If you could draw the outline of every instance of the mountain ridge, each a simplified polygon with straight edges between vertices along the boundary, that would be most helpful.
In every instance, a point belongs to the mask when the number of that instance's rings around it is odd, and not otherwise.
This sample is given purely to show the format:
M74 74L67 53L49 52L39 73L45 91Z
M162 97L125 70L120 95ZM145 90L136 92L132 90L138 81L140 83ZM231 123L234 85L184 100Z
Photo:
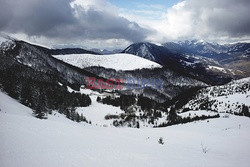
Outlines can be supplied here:
M215 43L211 43L203 41L192 40L192 41L169 42L161 45L156 45L148 42L144 43L138 43L132 44L123 51L123 53L128 53L136 55L156 62L170 69L184 73L188 73L191 75L208 83L215 84L222 84L228 82L232 79L238 79L250 76L250 70L248 65L250 62L250 43L241 43L226 45L222 45ZM209 68L209 66L214 66L220 68L226 69L222 71L216 70L213 68Z

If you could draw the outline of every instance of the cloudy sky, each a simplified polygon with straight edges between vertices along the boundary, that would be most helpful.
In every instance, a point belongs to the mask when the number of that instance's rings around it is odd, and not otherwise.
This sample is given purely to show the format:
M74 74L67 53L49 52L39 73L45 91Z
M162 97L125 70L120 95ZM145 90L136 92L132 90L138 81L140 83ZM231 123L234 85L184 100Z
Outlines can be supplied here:
M145 42L162 43L172 41L195 39L202 39L209 41L223 43L227 42L250 41L250 19L249 14L250 4L250 0L152 0L0 0L0 31L13 36L17 38L44 45L51 47L65 47L104 48L110 49L117 48L124 48L132 43L139 42Z

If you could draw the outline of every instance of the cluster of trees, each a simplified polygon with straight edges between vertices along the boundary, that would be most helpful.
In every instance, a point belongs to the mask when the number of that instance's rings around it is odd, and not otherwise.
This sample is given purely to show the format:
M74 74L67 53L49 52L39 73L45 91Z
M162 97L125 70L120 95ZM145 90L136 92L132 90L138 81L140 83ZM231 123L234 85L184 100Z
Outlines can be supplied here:
M225 112L241 116L245 116L250 117L249 106L247 106L244 104L239 104L239 102L233 103L231 104L229 100L228 103L223 101L213 100L208 97L203 97L205 98L196 99L192 106L190 107L194 110L205 110L218 111L220 106L224 108ZM248 89L248 84L244 84L242 87L238 87L238 90L245 90ZM190 110L190 108L184 108L182 112L185 112ZM239 91L242 92L244 93L244 91ZM240 89L241 88L243 89Z
M125 95L123 94L119 96L121 97L111 98L113 97L108 96L104 98L99 97L98 96L97 101L105 104L116 106L120 106L121 109L125 111L125 113L124 114L116 115L107 115L106 114L105 119L115 119L113 123L114 126L122 126L126 125L126 126L139 128L140 126L137 120L140 120L144 122L146 121L149 124L155 124L155 123L157 119L162 117L162 111L160 110L155 109L158 108L162 108L162 104L160 104L153 100L149 98L145 97L141 95L137 96L133 95ZM135 112L139 112L139 116L135 116Z
M142 112L140 112L138 116L137 114L136 116L135 111L139 111L137 110L132 110L132 108L130 108L124 111L126 112L118 115L113 115L109 114L105 116L106 121L107 120L114 119L114 126L122 126L126 125L130 127L134 127L138 128L140 127L139 124L137 124L135 123L139 121L137 120L141 120L142 122L146 122L146 123L154 125L157 121L157 119L162 117L162 111L158 110L150 109L151 110L146 110Z
M241 110L238 114L237 112L234 113L235 115L244 116L250 117L249 107L245 105L242 105Z
M106 98L97 97L97 101L102 103L118 107L119 105L122 110L126 111L128 108L129 107L133 105L141 106L142 111L143 110L147 110L148 111L152 109L162 108L163 104L162 103L158 103L152 99L148 98L149 97L145 97L142 95L137 96L135 95L129 95L121 94L120 97L116 97L112 98L111 96L104 97Z
M120 103L120 98L111 98L111 96L107 96L107 97L100 99L102 98L98 96L97 98L97 102L102 102L104 104L113 105L111 106L119 107L121 102Z
M239 84L236 87L234 82L233 85L229 84L230 85L217 86L211 87L213 88L202 89L197 92L199 92L199 96L202 97L206 100L207 98L208 100L208 95L215 97L221 96L225 96L232 95L236 93L240 93L244 94L248 92L250 89L250 83Z
M175 107L175 109L180 109L192 99L196 96L198 92L201 88L202 87L197 87L193 88L190 88L184 91L177 96L176 96L170 100L169 100L164 103L164 107L167 108L168 108L174 105Z
M182 118L183 117L178 116L175 110L175 108L171 107L171 110L170 108L169 114L167 118L168 122L167 123L163 123L156 127L164 127L178 124L182 124L191 122L200 120L204 120L214 118L219 118L220 116L219 114L213 115L209 116L211 115L206 116L206 115L192 117L192 119L190 116Z
M209 116L204 116L206 115L191 117L185 117L183 118L177 115L177 110L175 107L171 107L169 111L168 110L167 122L161 124L157 126L157 119L162 117L162 110L156 110L155 108L159 107L160 104L146 97L141 96L134 96L122 95L121 98L115 98L107 97L102 99L98 97L97 101L102 102L106 104L111 104L115 102L116 106L119 105L119 107L122 103L124 108L120 107L125 111L125 114L115 115L107 115L106 114L105 119L114 119L113 124L115 126L122 126L126 125L130 127L137 127L137 122L139 122L135 120L147 121L148 124L151 124L155 126L153 127L163 127L182 123L186 123L199 120L203 120L213 118L218 118L220 114ZM210 108L213 103L206 99L201 102L200 109L206 109ZM140 106L140 115L138 116L135 115L135 111L138 111L138 106ZM186 112L190 109L186 108L185 110ZM125 100L123 104L121 101L121 100ZM138 123L138 127L140 127L139 125ZM129 98L130 100L127 99ZM133 100L130 99L132 98Z
M237 86L235 91L238 93L248 93L246 92L250 90L250 83L246 83L241 86Z
M123 121L125 120L121 120L117 121L119 120L114 120L113 122L113 126L117 127L120 126L124 126L125 124L129 127L138 128L140 128L140 123L134 119L133 120L129 122Z
M119 115L115 115L109 114L105 116L106 121L107 120L112 119L119 119L121 117Z
M66 108L61 108L59 111L59 113L64 114L67 118L72 120L73 121L79 122L83 122L90 123L91 125L91 121L87 121L86 117L83 116L83 114L78 114L80 113L76 112L74 107L64 107Z
M211 110L212 106L216 101L217 100L209 100L209 98L205 98L205 100L204 98L200 104L199 109L202 110Z
M132 95L127 95L121 94L120 97L112 98L110 97L112 96L108 96L104 98L97 97L97 101L102 103L105 104L111 105L114 106L119 107L123 110L125 110L130 106L135 104L136 102L136 96Z
M138 99L137 104L139 107L140 105L142 110L146 110L155 109L158 103L151 99L146 97L143 97L141 94L139 97L138 95Z
M167 116L168 123L169 125L178 124L180 122L181 118L181 117L177 115L175 108L171 107L169 113L168 114L168 118Z
M45 116L53 110L58 110L60 111L68 109L66 108L83 107L91 105L91 100L88 95L77 93L72 92L72 93L68 92L66 85L61 86L57 83L61 80L53 75L46 73L34 71L26 67L20 65L17 65L10 68L12 69L4 69L0 70L0 83L1 89L8 93L12 97L19 100L23 104L33 109L36 117L41 119L47 117ZM66 84L66 81L62 82Z

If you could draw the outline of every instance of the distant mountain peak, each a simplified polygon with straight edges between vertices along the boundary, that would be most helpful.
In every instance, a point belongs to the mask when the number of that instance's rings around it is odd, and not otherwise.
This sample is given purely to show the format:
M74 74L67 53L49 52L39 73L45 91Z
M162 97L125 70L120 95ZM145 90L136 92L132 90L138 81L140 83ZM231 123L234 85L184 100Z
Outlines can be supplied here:
M100 54L106 55L107 54L115 54L120 53L124 50L120 49L109 50L107 49L100 49L94 48L89 50Z
M153 48L155 48L158 46L148 42L139 42L141 43L136 43L131 45L124 50L123 53L128 53L139 56L140 57L153 61L158 62L156 63L161 63L157 61L156 60L156 59L154 55L152 53Z
M0 45L5 42L9 41L13 41L17 39L15 39L6 34L0 32Z
M188 45L205 45L210 43L202 39L194 39L192 40L178 41L177 43L181 45L185 44Z

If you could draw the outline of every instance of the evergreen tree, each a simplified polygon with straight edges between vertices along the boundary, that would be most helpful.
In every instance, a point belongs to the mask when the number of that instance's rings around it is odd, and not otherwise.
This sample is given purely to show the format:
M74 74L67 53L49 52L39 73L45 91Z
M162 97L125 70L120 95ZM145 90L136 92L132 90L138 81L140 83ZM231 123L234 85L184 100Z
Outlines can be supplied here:
M138 121L137 120L136 127L136 128L140 128L140 125Z
M41 104L43 103L39 102L36 107L34 111L33 111L36 118L42 119L46 119L47 118L46 115L46 108Z
M177 122L177 118L178 118L177 114L174 108L172 107L171 107L167 118L170 124L173 124Z
M21 103L29 107L30 107L31 92L31 88L30 90L31 83L27 81L26 83L23 83L23 85L21 89L20 98Z
M158 143L163 145L164 143L163 138L161 136L158 141Z
M79 113L76 113L76 119L75 117L76 122L80 122L80 117Z
M244 105L242 105L242 113L245 117L246 116L250 117L249 109L248 106Z
M69 108L65 108L64 113L65 116L66 114L66 118L70 119L70 114L71 116Z
M101 101L101 98L98 96L96 101L99 102Z
M41 93L42 91L38 88L37 87L36 92L33 96L32 101L33 99L34 110L35 117L39 118L40 119L46 119L47 117L46 118L47 112L47 108L45 104L46 102L45 98L45 94Z

